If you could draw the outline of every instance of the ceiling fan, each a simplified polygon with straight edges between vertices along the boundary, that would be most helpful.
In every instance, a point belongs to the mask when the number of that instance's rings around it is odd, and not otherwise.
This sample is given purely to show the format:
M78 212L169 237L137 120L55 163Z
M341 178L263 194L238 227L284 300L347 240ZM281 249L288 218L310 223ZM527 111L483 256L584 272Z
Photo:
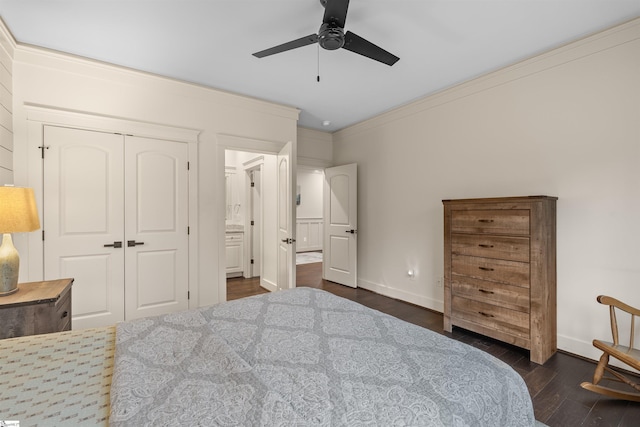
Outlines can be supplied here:
M317 43L323 48L329 50L335 50L341 48L345 49L391 66L396 63L399 59L398 57L350 31L344 32L346 18L349 2L349 0L319 0L325 9L325 11L322 24L317 34L313 34L258 52L252 54L256 57L261 58L290 50L312 44Z

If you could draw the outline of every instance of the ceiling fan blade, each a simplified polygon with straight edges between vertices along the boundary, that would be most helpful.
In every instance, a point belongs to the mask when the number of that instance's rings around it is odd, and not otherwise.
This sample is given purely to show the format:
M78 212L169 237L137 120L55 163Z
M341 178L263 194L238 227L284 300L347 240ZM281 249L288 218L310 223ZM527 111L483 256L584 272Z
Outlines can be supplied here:
M391 66L396 63L400 58L359 36L349 31L345 35L345 43L343 48L353 52L388 65Z
M260 58L283 52L316 43L318 39L317 33L306 36L280 45L254 53L253 52L253 56Z
M323 18L323 24L332 23L337 24L340 28L344 28L346 20L347 10L348 10L349 0L326 0L324 17Z

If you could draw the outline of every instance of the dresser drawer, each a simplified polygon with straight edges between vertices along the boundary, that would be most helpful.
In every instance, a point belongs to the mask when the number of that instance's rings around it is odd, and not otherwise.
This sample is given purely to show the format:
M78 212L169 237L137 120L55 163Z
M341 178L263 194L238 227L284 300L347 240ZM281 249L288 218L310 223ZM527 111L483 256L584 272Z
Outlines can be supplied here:
M453 210L451 214L451 231L461 233L505 234L508 235L519 235L528 236L530 232L529 215L529 210Z
M524 237L495 236L479 234L452 234L451 238L452 252L454 254L507 260L523 262L529 262L529 238Z
M478 279L510 284L523 287L529 287L530 277L530 265L526 263L460 255L452 255L452 262L451 267L452 281L457 276L464 276Z
M451 283L452 295L483 302L518 311L528 313L530 309L530 297L529 288L475 279L467 277L455 276Z
M482 302L456 296L452 296L452 315L456 318L479 325L486 328L492 329L527 340L530 338L530 318L529 314Z

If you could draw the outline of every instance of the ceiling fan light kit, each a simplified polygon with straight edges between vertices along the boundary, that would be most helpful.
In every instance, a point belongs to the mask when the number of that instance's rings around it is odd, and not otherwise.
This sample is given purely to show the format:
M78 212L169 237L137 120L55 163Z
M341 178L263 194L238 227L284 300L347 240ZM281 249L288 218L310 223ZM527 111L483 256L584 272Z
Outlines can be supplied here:
M349 0L320 0L320 3L325 7L325 11L322 24L317 34L313 34L252 54L258 58L261 58L305 46L316 43L325 50L336 50L342 48L374 60L391 66L396 63L400 58L350 31L344 32L344 28L349 4Z

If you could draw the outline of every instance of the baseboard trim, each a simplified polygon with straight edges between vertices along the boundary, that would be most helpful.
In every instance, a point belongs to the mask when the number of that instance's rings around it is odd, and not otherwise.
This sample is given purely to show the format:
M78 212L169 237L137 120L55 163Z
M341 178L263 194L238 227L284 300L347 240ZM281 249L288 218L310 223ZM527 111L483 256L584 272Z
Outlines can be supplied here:
M378 294L403 301L435 311L442 313L444 311L443 302L423 296L419 295L389 286L372 282L359 278L358 281L358 287L369 290Z
M270 292L274 292L277 291L277 285L274 283L269 281L262 278L261 278L260 282L260 286Z
M591 341L587 342L559 334L557 335L558 350L573 356L585 359L597 363L603 352L594 347ZM611 356L609 363L611 365L622 369L636 375L640 375L640 372L635 371L628 365L623 363L612 357Z

